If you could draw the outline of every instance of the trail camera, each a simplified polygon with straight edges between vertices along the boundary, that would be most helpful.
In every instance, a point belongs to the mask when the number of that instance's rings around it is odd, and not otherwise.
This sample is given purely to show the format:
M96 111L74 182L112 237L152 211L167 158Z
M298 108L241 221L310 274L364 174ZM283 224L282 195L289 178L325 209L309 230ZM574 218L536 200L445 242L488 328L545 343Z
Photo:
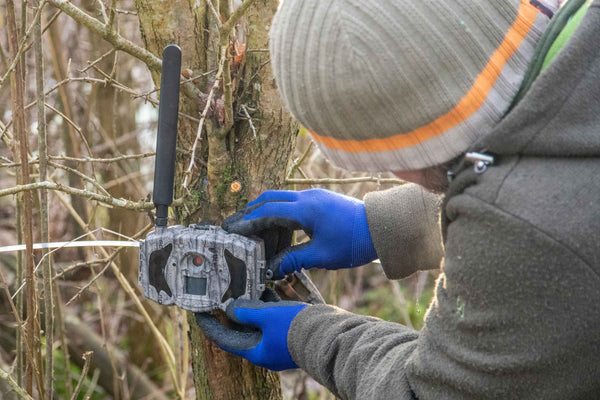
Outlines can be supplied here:
M175 159L181 61L181 51L177 45L169 45L164 49L163 56L154 182L153 201L156 207L156 227L140 244L139 283L146 297L164 305L176 305L192 312L205 312L217 309L225 309L228 303L237 298L258 299L265 289L265 254L262 240L228 233L219 227L192 225L188 227L180 226L167 227L168 207L172 203Z
M213 310L219 308L224 309L230 300L238 298L258 299L265 288L265 272L264 249L262 241L250 239L241 235L229 234L219 227L213 226L198 226L193 225L189 227L179 226L159 227L148 235L140 245L140 260L139 283L146 297L164 305L176 305L187 310L197 312Z

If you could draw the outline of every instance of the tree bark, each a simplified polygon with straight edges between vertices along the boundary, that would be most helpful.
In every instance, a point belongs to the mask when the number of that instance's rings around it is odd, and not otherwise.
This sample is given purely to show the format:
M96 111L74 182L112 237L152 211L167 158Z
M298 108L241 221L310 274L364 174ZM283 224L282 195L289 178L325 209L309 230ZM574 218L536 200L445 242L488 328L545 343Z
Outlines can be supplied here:
M284 181L287 163L295 143L297 125L284 109L278 94L269 64L268 52L250 50L268 48L268 31L279 0L263 0L252 5L238 25L236 37L230 37L228 60L223 68L225 81L232 84L232 110L227 109L228 100L221 84L215 94L216 100L206 120L205 128L195 162L196 167L188 177L187 190L181 188L185 171L190 163L190 153L197 135L198 126L185 119L179 120L177 168L175 183L175 198L186 194L186 207L176 210L177 222L186 224L201 221L217 223L266 189L279 188ZM142 38L147 49L158 56L167 44L176 43L182 48L183 58L182 68L188 76L194 77L217 69L223 37L219 32L217 20L205 1L188 0L175 2L154 0L136 0ZM196 324L193 313L189 313L191 355L197 399L282 399L278 374L253 366L246 361L223 352L205 339ZM199 117L205 106L206 99L181 97L180 111ZM194 84L207 96L214 83L213 74L194 80ZM211 0L224 22L231 13L229 0ZM249 49L242 58L242 46L234 46L237 39ZM153 74L154 83L158 86L161 77Z

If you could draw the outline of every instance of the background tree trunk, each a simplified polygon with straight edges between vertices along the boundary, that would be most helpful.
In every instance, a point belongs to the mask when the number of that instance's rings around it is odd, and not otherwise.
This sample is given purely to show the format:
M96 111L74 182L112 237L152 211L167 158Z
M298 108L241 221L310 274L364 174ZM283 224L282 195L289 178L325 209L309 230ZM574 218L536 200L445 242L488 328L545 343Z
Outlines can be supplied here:
M233 113L231 130L223 120L223 88L216 91L216 100L206 120L205 130L195 162L196 167L189 177L186 207L177 211L177 222L186 224L203 220L217 223L266 189L277 188L283 184L288 160L294 146L298 126L283 109L269 65L268 44L268 31L279 0L255 1L237 27L236 37L230 37L230 48L225 68L225 78L232 70ZM147 49L158 55L168 43L176 43L182 48L183 56L182 68L187 76L193 77L217 69L219 60L219 33L215 16L205 1L192 0L173 2L154 0L136 0L142 38ZM188 313L188 321L191 328L191 354L197 399L280 399L281 393L278 374L256 367L237 357L228 355L206 340L198 328L192 313ZM175 185L175 197L186 194L182 186L185 171L190 162L190 151L197 135L198 124L179 118L177 170ZM191 98L189 93L181 98L180 111L198 117L204 108L206 101L205 97ZM214 73L194 80L195 86L206 95L213 85ZM212 0L213 4L225 21L233 6L228 0ZM245 58L240 57L243 47L235 44L237 39L246 46ZM153 74L155 85L159 86L159 76Z

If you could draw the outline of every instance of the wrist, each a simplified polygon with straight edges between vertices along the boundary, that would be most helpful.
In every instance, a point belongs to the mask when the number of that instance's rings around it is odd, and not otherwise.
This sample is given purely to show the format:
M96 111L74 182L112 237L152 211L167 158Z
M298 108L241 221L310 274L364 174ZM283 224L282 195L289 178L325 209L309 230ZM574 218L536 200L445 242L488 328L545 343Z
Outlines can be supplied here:
M352 267L360 266L369 263L378 258L376 250L374 246L371 234L369 229L365 207L364 203L361 203L356 209L354 217L352 243Z

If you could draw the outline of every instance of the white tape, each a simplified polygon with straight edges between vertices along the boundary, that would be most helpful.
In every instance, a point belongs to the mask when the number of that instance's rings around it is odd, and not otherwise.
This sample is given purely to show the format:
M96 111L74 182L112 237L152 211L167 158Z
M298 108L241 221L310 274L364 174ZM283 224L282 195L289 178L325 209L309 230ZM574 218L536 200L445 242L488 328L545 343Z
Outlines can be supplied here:
M139 242L135 241L120 241L116 240L112 241L107 240L105 241L80 241L62 242L40 243L33 244L33 249L53 249L62 248L85 247L139 247ZM12 245L10 246L0 247L0 253L9 252L22 251L26 250L26 245Z

